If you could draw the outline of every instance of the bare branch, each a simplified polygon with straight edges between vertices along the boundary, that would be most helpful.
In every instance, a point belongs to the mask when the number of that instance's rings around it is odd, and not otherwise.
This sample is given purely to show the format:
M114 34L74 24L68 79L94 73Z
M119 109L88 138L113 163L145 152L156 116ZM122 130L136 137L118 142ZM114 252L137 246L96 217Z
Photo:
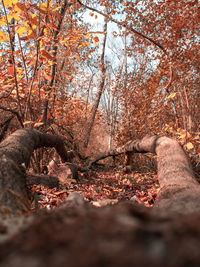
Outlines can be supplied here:
M120 22L114 19L109 15L105 14L102 12L94 8L90 7L89 6L84 4L79 0L76 1L82 6L88 9L101 15L105 17L109 20L119 25L124 27L128 30L149 41L158 47L167 55L167 51L160 43L140 32L139 32L133 28L129 26L125 23L124 22Z

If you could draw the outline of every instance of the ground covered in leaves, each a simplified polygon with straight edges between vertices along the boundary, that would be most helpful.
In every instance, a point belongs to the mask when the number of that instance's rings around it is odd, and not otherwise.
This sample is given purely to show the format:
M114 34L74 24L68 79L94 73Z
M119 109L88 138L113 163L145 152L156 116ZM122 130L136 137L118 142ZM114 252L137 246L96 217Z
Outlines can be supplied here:
M0 241L0 262L2 267L44 267L65 266L72 267L79 266L83 267L104 266L112 267L131 266L138 266L142 267L151 266L157 267L164 266L168 267L187 266L200 266L199 248L200 244L200 227L199 223L200 217L199 213L163 217L155 208L145 208L152 206L159 190L159 186L156 173L150 172L141 172L135 171L125 174L123 170L99 168L91 171L86 175L80 176L80 181L69 180L64 184L60 184L59 188L50 189L40 185L30 187L33 196L32 209L36 216L29 216L30 221L2 243ZM5 225L4 228L0 228L2 235L8 231ZM118 205L109 206L118 202ZM121 201L119 200L134 200L132 201Z
M83 178L80 184L74 183L64 185L59 189L48 189L40 186L32 188L38 198L38 206L45 208L39 210L28 225L24 226L20 231L11 235L9 239L0 244L0 267L7 267L61 267L65 266L72 267L78 266L83 267L113 267L136 266L144 267L148 266L161 267L159 266L171 267L200 266L199 248L200 244L200 217L199 213L165 217L162 216L152 208L147 208L143 205L136 204L140 202L150 206L158 189L156 178L152 173L145 174L133 173L125 175L113 170L98 172L94 171L90 173L88 178ZM134 198L137 202L122 201L117 205L95 208L94 203L102 204L101 201ZM45 210L58 206L71 191L79 191L92 205L88 205L87 201L83 200L79 193L71 193L61 207L50 212Z
M41 185L34 185L31 189L33 196L33 201L32 206L33 210L39 208L51 209L57 207L66 199L70 192L74 192L75 191L81 194L84 198L87 201L91 204L98 207L105 206L109 204L114 204L121 200L132 200L138 203L143 204L148 207L153 205L156 197L159 190L159 186L156 173L152 172L141 173L141 172L134 171L127 174L122 170L118 170L114 168L107 170L101 168L89 172L86 176L80 176L80 181L78 182L75 180L69 179L65 184L61 184L59 189L57 188L50 189Z

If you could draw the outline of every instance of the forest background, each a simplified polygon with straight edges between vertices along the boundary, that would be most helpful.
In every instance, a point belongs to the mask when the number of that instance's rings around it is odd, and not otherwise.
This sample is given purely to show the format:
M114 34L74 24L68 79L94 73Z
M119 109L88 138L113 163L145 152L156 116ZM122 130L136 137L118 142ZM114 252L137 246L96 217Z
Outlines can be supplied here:
M99 0L82 2L73 0L40 1L1 0L0 23L0 106L1 140L7 135L19 128L33 127L45 130L48 133L58 134L64 137L70 149L76 149L83 155L92 155L109 150L132 139L140 138L148 134L166 135L176 138L190 153L195 159L195 164L199 165L200 149L200 79L199 70L200 66L199 41L199 0L169 1L154 0L142 1L138 0L132 1L108 1ZM34 165L38 172L52 155L45 159L40 151Z

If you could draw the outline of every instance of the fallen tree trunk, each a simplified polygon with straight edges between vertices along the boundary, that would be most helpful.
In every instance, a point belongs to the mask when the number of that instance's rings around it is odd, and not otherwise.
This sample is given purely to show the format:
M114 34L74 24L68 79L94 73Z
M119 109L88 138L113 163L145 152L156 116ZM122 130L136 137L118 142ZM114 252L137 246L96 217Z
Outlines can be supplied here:
M59 189L59 179L55 176L46 175L42 174L33 174L28 172L26 175L26 183L28 186L39 185L39 184L49 188L55 188Z
M163 209L163 205L168 207L168 209L183 213L184 212L191 212L199 208L193 202L199 199L199 185L194 176L188 158L180 145L176 141L166 137L152 136L129 142L123 146L116 149L102 156L97 158L94 162L103 158L124 153L145 153L149 152L157 154L158 166L158 178L161 188L158 199L155 206ZM26 174L24 166L28 166L31 155L35 149L43 146L48 147L55 147L63 162L68 161L69 155L65 149L63 140L60 137L42 133L33 129L22 129L17 131L4 140L0 145L0 196L1 210L10 209L14 211L18 210L27 211L28 207L28 201L26 189ZM178 207L187 204L187 208L181 209Z
M113 266L117 267L126 266L138 266L143 267L148 265L156 267L200 266L200 256L199 252L200 240L199 185L195 179L188 159L181 147L177 142L166 137L153 136L130 142L110 153L115 155L129 151L144 153L149 152L156 153L158 158L158 177L161 187L159 196L153 208L142 207L131 201L115 205L111 207L97 208L93 207L84 201L79 194L70 195L65 204L60 208L49 213L43 213L36 217L30 225L0 244L0 258L2 267L18 267L33 266L42 267L67 266L71 267L76 266L88 267ZM31 150L43 144L56 144L52 142L41 142L36 140L49 136L31 130L21 130L0 144L1 162L5 161L2 165L4 169L0 169L0 196L5 186L6 182L11 183L12 190L21 181L16 178L24 180L23 171L20 166L30 155ZM7 232L6 225L0 221L0 237ZM28 143L23 137L27 137L31 148L24 146L24 142ZM10 199L9 190L3 195ZM14 178L10 179L11 172L11 168ZM4 201L7 205L14 202ZM5 177L9 177L8 182ZM17 209L12 209L14 213ZM4 176L8 172L8 176Z
M34 150L41 147L54 147L61 158L63 162L68 161L69 157L68 153L65 148L63 139L58 136L51 135L40 132L34 129L20 129L8 137L2 142L0 144L0 212L5 213L11 212L14 213L23 213L29 211L30 205L27 194L26 181L26 169L29 164L30 158Z
M158 179L160 186L160 191L156 202L155 207L160 209L160 212L164 213L167 209L168 215L170 211L180 214L186 213L191 213L194 211L200 210L200 205L198 204L200 200L200 188L199 184L195 178L192 170L191 165L187 156L178 142L174 140L167 137L149 136L150 137L145 137L140 140L131 141L122 146L117 148L98 157L90 163L90 167L94 163L109 156L118 155L125 153L145 153L149 152L157 155L158 169Z

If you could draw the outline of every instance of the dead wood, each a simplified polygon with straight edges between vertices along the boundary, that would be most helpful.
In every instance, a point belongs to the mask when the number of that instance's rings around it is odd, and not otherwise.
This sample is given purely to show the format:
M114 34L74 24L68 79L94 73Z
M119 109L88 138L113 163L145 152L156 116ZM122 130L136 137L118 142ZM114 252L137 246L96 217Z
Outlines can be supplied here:
M79 176L78 172L87 172L88 170L88 169L81 167L73 163L69 162L61 162L60 158L56 155L49 163L47 167L49 175L58 177L58 180L62 183L68 182L67 181L67 179L71 178L76 180L79 181ZM69 153L70 155L70 152Z
M90 205L77 193L69 196L65 204L58 209L47 213L41 213L25 228L11 236L0 245L0 255L1 267L18 267L33 266L42 267L67 266L71 267L78 266L86 267L99 266L117 267L126 266L152 266L157 267L164 266L169 267L200 266L200 256L199 252L200 240L199 185L195 179L188 158L180 145L174 140L164 137L152 136L131 142L109 153L115 155L128 152L134 153L138 152L143 153L149 152L157 154L158 164L158 177L161 188L159 196L153 208L147 208L140 206L133 201L122 202L116 205L97 208ZM43 145L59 146L53 142L54 138L34 130L20 130L0 144L0 197L7 206L11 205L13 213L19 208L19 204L24 204L18 196L18 192L23 192L26 173L22 163L28 163L32 150ZM7 225L0 220L0 235L6 235ZM18 204L14 207L14 200L10 200L12 195ZM50 138L47 142L43 138Z
M11 116L2 123L0 123L1 132L0 133L0 142L1 142L6 134L7 131L10 124L10 123L14 117L15 116Z
M46 186L44 187L53 188L59 188L59 179L57 177L48 175L43 175L33 174L28 172L26 175L26 184L29 186L35 185L39 185L40 184Z
M68 152L65 148L63 139L58 136L51 135L40 132L34 129L20 129L15 132L8 137L2 142L0 144L0 210L4 213L9 211L12 212L27 212L29 209L29 203L27 195L26 180L26 168L29 164L30 158L34 150L41 147L54 147L61 158L63 162L68 161L69 157Z
M55 161L53 160L49 163L48 168L48 174L51 175L58 177L58 180L62 183L66 183L68 179L74 179L78 181L79 179L78 173L78 169L76 165L71 163L55 163Z
M118 155L125 153L147 153L149 152L157 155L158 169L158 178L161 188L154 208L161 210L159 211L163 213L167 210L167 213L171 212L180 214L187 213L185 214L191 213L195 211L200 210L200 205L198 204L200 200L200 187L193 173L191 165L187 156L178 142L174 140L167 137L152 136L148 136L138 140L131 141L122 146L112 150L98 157L90 163L90 167L94 163L109 156Z
M200 225L199 227L200 214L185 215L165 218L153 214L150 209L136 205L130 202L122 203L110 207L96 208L86 203L81 196L77 194L70 195L64 206L50 213L42 213L39 217L35 218L31 224L0 245L0 255L1 267L25 267L29 266L46 267L61 267L65 266L72 267L78 266L85 267L112 267L137 266L144 267L149 266L158 267L162 266L167 267L200 266L200 256L199 252L200 240ZM2 232L6 228L2 226Z
M161 212L166 210L179 213L190 213L199 209L199 207L196 200L199 199L199 185L194 176L188 158L180 145L176 141L166 137L150 136L139 140L135 140L113 150L96 159L93 163L103 158L124 153L145 153L149 152L157 154L158 164L158 178L161 189L155 207L160 208ZM51 135L45 134L33 129L22 129L17 131L4 140L0 145L0 182L1 180L0 187L1 191L0 198L2 207L16 210L18 209L26 211L27 207L26 182L26 176L24 166L28 166L31 155L35 149L43 146L46 147L54 147L63 161L68 161L71 156L65 149L63 140L60 137ZM72 164L67 163L67 166L71 171L75 179L78 179L78 171L85 171L84 169L80 169Z

